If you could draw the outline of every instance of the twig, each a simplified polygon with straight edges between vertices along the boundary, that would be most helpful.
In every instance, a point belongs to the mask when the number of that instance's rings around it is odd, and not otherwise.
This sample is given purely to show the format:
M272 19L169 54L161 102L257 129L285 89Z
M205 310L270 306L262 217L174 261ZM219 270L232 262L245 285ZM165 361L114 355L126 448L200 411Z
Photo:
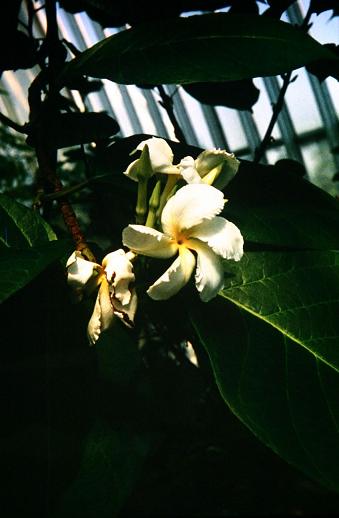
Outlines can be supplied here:
M273 111L271 119L269 123L263 139L261 143L257 148L254 155L254 163L258 163L263 156L269 144L271 139L271 135L275 124L282 109L284 105L284 98L288 87L290 83L294 81L294 77L292 80L292 76L293 70L281 76L283 77L283 83L276 102L273 107ZM312 13L312 1L309 6L308 10L302 23L299 27L299 29L307 32L310 28L309 23Z
M28 126L26 125L21 125L13 121L2 113L0 113L0 122L9 127L10 127L16 131L21 133L23 134L27 134L28 132Z
M180 142L187 144L184 134L178 122L174 113L173 106L173 102L171 97L165 91L163 85L159 85L157 86L161 99L161 104L166 111L173 126L175 135Z
M255 152L254 159L254 163L258 163L262 158L271 139L271 134L275 124L277 120L281 110L284 104L284 98L288 87L291 81L292 71L287 73L283 77L283 84L280 91L276 102L274 105L272 116L263 139L260 144L257 148Z
M46 186L55 193L59 193L63 188L61 181L58 176L56 171L57 159L57 149L51 142L46 139L44 129L46 124L55 111L53 104L57 92L55 84L55 74L58 63L57 49L59 44L56 11L56 0L46 0L47 33L46 38L49 58L47 71L49 96L46 104L41 102L41 93L42 89L45 84L46 74L39 74L38 79L31 84L29 95L31 114L33 114L35 135L34 140L39 168L40 183L42 184L38 189L38 200L41 200L43 191L42 187ZM59 197L57 201L66 226L70 233L77 249L89 260L96 262L95 258L87 244L80 228L75 212L66 197ZM44 111L47 106L47 112Z

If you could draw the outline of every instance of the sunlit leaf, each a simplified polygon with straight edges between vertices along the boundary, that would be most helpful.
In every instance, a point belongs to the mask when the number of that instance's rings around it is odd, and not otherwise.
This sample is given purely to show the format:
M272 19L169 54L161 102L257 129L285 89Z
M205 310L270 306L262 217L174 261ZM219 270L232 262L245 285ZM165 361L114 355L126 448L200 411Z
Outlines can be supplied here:
M339 371L339 320L337 316L339 312L339 251L324 251L292 252L249 252L245 254L240 263L236 264L229 261L225 265L226 278L222 296L271 325L324 362Z
M0 193L0 246L10 246L19 247L36 245L56 239L55 233L45 220L40 216L38 212L28 208L6 195Z
M66 254L71 252L72 248L71 242L66 240L56 240L39 247L18 249L14 248L3 248L0 252L0 303L27 284L33 279L50 264Z
M233 306L224 300L219 299L193 313L192 321L199 338L209 355L220 392L230 408L252 431L263 442L286 460L331 489L339 491L339 398L339 373L307 350L272 327L267 325L261 320Z

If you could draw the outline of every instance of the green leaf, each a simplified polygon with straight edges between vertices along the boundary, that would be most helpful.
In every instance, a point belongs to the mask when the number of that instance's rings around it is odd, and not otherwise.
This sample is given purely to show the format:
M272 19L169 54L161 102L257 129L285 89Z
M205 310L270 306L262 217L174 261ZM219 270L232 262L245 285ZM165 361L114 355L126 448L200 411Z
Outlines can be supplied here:
M218 106L216 105L225 106L239 110L251 110L252 106L257 102L260 92L249 78L244 80L223 82L205 83L198 83L188 84L184 86L185 91L200 102L209 105Z
M97 516L111 518L117 515L125 500L131 491L135 482L140 474L142 465L150 449L151 443L151 436L146 433L142 434L135 432L129 428L120 424L115 429L104 420L98 419L93 425L84 442L82 458L78 475L63 496L55 514L56 518L67 515L75 517L90 518Z
M0 302L2 302L31 281L50 264L65 254L71 252L72 248L71 242L67 240L59 240L48 243L43 246L23 249L11 248L3 248L0 252Z
M339 206L338 201L325 192L299 176L285 166L262 166L243 161L237 174L225 190L225 197L229 200L225 207L224 213L225 217L236 224L244 235L245 241L298 249L339 249Z
M310 63L318 59L337 59L330 51L324 48L315 40L300 30L287 23L264 17L215 13L144 24L121 32L101 41L81 54L66 65L58 80L62 83L66 79L83 74L100 78L107 78L119 83L130 84L148 83L153 84L175 84L214 81L226 81L281 74Z
M290 463L302 470L308 475L332 489L339 491L339 374L317 357L288 338L269 325L223 300L220 298L195 310L192 317L192 322L200 340L208 352L220 392L230 408L247 427L263 442Z
M91 142L110 137L116 134L120 129L118 124L114 119L103 112L99 113L62 113L57 115L54 119L52 125L46 125L44 137L54 145L58 149ZM34 146L34 139L28 138L27 143Z
M12 247L24 247L38 245L56 239L55 233L45 220L35 211L17 202L10 197L0 193L0 246Z
M287 337L293 340L313 354L318 359L339 371L339 351L338 347L339 337L339 252L331 251L312 251L308 252L247 252L239 263L225 262L226 275L225 288L221 291L222 296L276 328Z

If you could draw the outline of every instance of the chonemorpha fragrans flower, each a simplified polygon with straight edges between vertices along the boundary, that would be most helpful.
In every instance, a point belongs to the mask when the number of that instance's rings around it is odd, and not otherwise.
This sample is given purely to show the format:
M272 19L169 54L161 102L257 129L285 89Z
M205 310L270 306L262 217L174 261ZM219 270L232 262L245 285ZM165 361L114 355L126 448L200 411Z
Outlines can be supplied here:
M207 150L201 152L195 160L190 156L186 156L176 165L173 164L173 153L169 145L164 139L153 137L139 143L137 147L131 154L137 151L142 151L141 156L130 164L124 174L136 181L143 179L149 179L154 173L162 173L170 175L176 175L178 179L182 178L188 183L207 183L221 189L225 187L237 172L240 162L235 158L234 154L228 153L224 150L217 149Z
M69 284L73 289L79 301L92 292L99 286L98 292L93 313L88 325L87 333L90 344L94 345L101 333L110 327L113 323L116 317L122 320L128 327L132 327L137 306L137 297L134 288L130 289L130 285L135 279L132 262L135 256L134 252L128 252L120 249L106 255L103 260L101 265L84 259L79 251L75 251L70 257L67 262L67 279Z
M223 259L232 259L239 262L243 254L243 238L239 230L235 225L224 218L217 216L223 209L225 201L221 191L211 186L204 184L190 184L181 188L168 200L161 214L161 220L162 232L144 225L130 225L123 230L123 244L138 254L159 258L168 258L178 255L169 268L147 291L150 297L156 300L165 300L176 294L189 280L195 268L195 283L201 299L206 302L215 297L224 284Z

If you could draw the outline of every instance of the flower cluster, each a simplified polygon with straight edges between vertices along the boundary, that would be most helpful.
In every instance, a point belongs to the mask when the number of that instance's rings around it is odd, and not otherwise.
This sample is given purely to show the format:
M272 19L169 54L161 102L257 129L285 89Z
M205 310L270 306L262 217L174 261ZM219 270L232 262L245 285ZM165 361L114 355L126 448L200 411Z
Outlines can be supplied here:
M221 190L231 180L238 170L239 162L233 155L223 150L204 150L196 159L187 155L177 164L173 164L174 154L165 140L153 137L140 143L134 152L141 151L140 156L129 165L125 173L131 179L138 182L138 197L136 209L136 224L129 224L122 232L122 243L130 251L118 250L107 255L101 265L85 260L79 252L74 252L67 263L69 283L80 298L99 287L94 310L88 326L88 335L91 345L96 342L101 332L111 326L116 317L132 327L137 305L137 296L133 286L135 279L132 262L139 255L163 259L174 258L172 264L146 291L153 300L165 300L173 296L186 285L194 272L196 288L202 301L209 302L224 286L223 259L239 261L243 254L243 238L239 229L232 223L219 215L226 201ZM148 201L147 197L147 185L150 178L155 175L159 177Z

